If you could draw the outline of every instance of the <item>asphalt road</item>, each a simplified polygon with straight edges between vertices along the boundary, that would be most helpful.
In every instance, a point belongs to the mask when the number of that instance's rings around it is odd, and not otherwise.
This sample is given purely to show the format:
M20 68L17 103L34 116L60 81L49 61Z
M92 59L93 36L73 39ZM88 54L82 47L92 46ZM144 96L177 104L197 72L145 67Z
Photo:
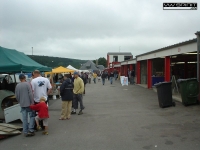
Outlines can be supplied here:
M134 85L126 86L122 87L117 80L112 86L107 80L105 85L103 86L100 82L96 84L91 84L86 86L86 94L84 97L84 104L86 108L83 115L79 116L74 114L69 121L67 120L62 121L58 120L60 116L61 100L51 100L49 110L50 114L49 125L49 135L45 136L40 134L42 133L38 131L34 137L26 137L20 135L5 139L0 141L0 149L11 150L61 150L65 149L74 150L155 150L153 149L162 150L200 150L200 105L186 107L179 103L178 102L176 107L171 107L163 109L158 107L158 102L156 93L150 90Z

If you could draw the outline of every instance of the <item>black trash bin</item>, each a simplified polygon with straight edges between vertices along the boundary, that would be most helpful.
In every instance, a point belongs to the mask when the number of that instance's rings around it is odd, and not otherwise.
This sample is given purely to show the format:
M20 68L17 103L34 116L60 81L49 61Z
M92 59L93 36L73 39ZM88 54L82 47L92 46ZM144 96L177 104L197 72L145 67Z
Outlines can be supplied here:
M155 85L157 89L157 93L158 97L159 105L161 108L173 106L175 106L175 102L173 102L172 97L172 90L171 85L172 87L172 82L162 82L155 84Z

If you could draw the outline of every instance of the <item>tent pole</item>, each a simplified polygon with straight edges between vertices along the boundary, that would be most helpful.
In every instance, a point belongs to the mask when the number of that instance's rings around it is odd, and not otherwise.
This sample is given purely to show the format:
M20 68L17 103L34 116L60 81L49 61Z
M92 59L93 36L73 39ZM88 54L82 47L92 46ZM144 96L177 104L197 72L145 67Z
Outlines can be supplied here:
M16 76L14 72L14 78L15 82L14 80L15 84L15 88L17 84L16 81Z

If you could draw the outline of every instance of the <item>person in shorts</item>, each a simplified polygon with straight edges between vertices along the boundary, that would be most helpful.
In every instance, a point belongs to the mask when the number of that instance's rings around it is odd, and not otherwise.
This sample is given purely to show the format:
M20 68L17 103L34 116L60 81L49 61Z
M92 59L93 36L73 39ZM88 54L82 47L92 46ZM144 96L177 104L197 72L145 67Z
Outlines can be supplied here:
M49 116L47 104L45 103L46 99L45 97L41 97L40 100L40 102L39 103L35 105L31 105L30 108L31 109L39 112L38 113L38 114L35 118L35 119L37 126L37 130L41 130L41 128L39 124L40 119L41 120L43 121L43 126L44 124L45 129L43 133L44 135L48 135L48 120Z

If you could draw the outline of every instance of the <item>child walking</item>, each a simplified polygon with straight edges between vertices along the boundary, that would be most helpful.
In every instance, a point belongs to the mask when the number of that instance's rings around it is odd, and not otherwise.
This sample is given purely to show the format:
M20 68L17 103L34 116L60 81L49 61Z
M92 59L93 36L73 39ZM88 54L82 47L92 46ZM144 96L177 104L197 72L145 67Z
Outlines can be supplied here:
M42 120L43 122L43 126L44 124L45 129L43 133L44 135L48 135L48 120L49 116L48 111L48 107L46 103L44 102L46 101L45 97L41 97L40 99L40 103L39 103L35 105L31 105L30 108L33 110L38 111L38 114L35 118L35 119L37 126L37 130L41 130L41 128L39 124L39 120Z

